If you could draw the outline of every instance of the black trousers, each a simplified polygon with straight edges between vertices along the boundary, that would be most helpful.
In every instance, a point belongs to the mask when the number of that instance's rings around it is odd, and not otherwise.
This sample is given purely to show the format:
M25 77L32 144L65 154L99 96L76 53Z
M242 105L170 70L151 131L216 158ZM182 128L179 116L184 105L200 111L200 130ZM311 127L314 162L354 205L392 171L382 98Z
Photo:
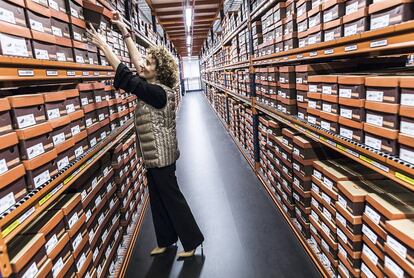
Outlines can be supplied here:
M179 237L185 251L193 250L203 242L204 238L184 197L179 188L175 173L176 169L176 163L169 166L161 168L149 168L147 174L150 198L150 202L157 241L159 247L166 247L176 242Z

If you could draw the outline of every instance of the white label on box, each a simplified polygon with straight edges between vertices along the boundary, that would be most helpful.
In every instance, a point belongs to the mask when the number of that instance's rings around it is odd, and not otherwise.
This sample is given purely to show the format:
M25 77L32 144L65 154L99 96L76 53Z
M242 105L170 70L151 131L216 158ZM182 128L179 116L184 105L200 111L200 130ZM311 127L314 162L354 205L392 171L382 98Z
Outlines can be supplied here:
M328 226L323 222L322 221L321 226L322 230L328 235L330 234L330 230Z
M98 207L100 203L102 200L101 196L98 196L95 201L95 207Z
M35 119L34 114L28 114L30 115L18 116L17 119L17 124L19 128L23 128L36 124L36 120Z
M61 258L59 258L58 261L55 262L52 268L53 277L57 277L59 273L63 268L64 266L63 259Z
M86 256L84 252L79 259L76 264L77 270L80 271L86 260Z
M310 225L310 229L314 232L312 233L318 234L317 230L316 229L313 225Z
M66 156L57 162L58 166L58 169L59 171L63 169L68 165L69 165L69 161L68 156Z
M22 76L25 77L30 76L34 76L34 70L24 70L20 69L19 71L18 69L18 76Z
M110 246L109 246L105 252L105 256L108 260L109 258L109 256L111 251Z
M353 131L345 128L344 127L340 127L340 135L344 137L349 139L353 139Z
M314 84L308 86L309 92L317 92L317 85L312 85Z
M378 258L374 252L369 248L368 247L368 246L364 244L363 247L362 251L371 261L375 266L378 262Z
M392 237L389 235L387 235L387 245L403 258L405 259L407 255L407 248L405 247Z
M300 185L299 180L295 177L294 176L294 181L293 182L295 185L299 187Z
M39 272L36 262L33 262L31 265L26 271L23 275L22 278L29 278L36 277L37 273Z
M333 182L329 179L326 177L324 177L323 180L323 184L327 186L328 188L333 189Z
M294 192L293 193L293 198L299 202L300 200L300 199L299 195Z
M7 170L8 172L8 168L7 163L5 159L0 159L0 174L2 174L6 172Z
M2 213L15 204L15 200L14 193L12 192L10 192L2 198L0 198L0 214Z
M339 97L347 98L351 98L352 90L353 89L340 88L339 91Z
M318 187L313 183L312 182L311 189L312 191L318 194L319 192L319 187Z
M68 114L71 113L75 112L75 107L73 103L71 104L66 105L66 110Z
M81 98L81 104L84 106L89 104L88 98Z
M400 132L406 134L414 136L414 123L407 122L405 121L401 121L400 130Z
M324 239L321 239L321 245L325 250L329 252L329 246L325 241Z
M75 156L76 158L80 157L83 153L83 147L81 146L76 149L75 150Z
M323 20L324 22L328 22L332 20L333 18L333 13L331 10L330 12L324 13L323 18Z
M376 278L376 277L367 266L363 263L361 265L361 271L369 278Z
M60 61L66 61L66 58L65 53L59 52L56 53L57 57L57 60Z
M340 116L341 116L348 119L352 119L352 110L350 109L348 109L341 107L340 112Z
M345 249L339 244L338 245L338 252L344 256L346 258L347 258L347 254ZM346 276L349 277L349 274ZM347 272L346 268L345 269ZM343 268L342 270L344 270Z
M49 60L49 55L47 50L41 49L35 49L35 55L36 59L38 59Z
M320 180L322 180L322 175L318 170L314 169L313 171L313 175Z
M374 138L370 136L366 135L365 138L365 144L368 146L378 150L381 150L382 143L381 140Z
M299 171L300 171L300 166L298 164L294 163L293 162L293 166L294 170Z
M60 28L53 26L52 27L52 31L53 35L60 37L63 37L62 30Z
M57 3L58 2L56 2L53 0L48 0L49 7L50 7L55 10L58 11L59 11L59 7Z
M329 94L329 96L332 92L332 90L331 86L322 86L322 93L325 94Z
M64 142L65 140L65 135L63 131L62 133L60 133L52 137L54 145L55 146Z
M345 208L347 208L347 202L339 193L338 196L338 200L341 205Z
M60 117L60 112L59 108L54 108L56 109L51 109L47 111L48 119L51 120L49 119L54 119Z
M296 83L298 84L302 84L303 82L303 78L296 78Z
M93 253L93 261L95 261L97 257L98 253L99 255L99 250L100 249L96 248Z
M375 233L369 228L364 224L363 223L362 232L365 235L375 244L377 240L377 237Z
M40 32L44 32L43 24L42 23L32 19L30 19L30 26L32 30L35 30Z
M344 28L344 37L349 36L357 34L357 23L350 25Z
M303 95L297 95L297 99L299 102L303 102L304 100L304 99Z
M76 55L76 62L79 63L84 63L84 61L83 56Z
M387 256L385 256L385 260L384 263L386 268L387 268L399 278L403 278L404 276L404 270L400 267L391 259Z
M330 113L331 113L332 109L332 105L327 103L323 103L322 107L323 111Z
M100 114L99 113L98 119L99 117L99 121L103 121L105 118L105 117L104 113Z
M82 239L82 235L83 234L79 233L74 240L72 244L73 250L76 250L80 243L81 243Z
M80 127L81 126L77 125L73 127L71 127L71 132L72 136L74 136L79 133L80 133Z
M91 185L92 189L94 189L98 183L97 177L96 177L92 180Z
M376 224L378 225L380 222L381 216L369 206L367 205L365 206L365 210L364 212L367 216L369 218Z
M102 214L101 214L98 219L98 220L99 225L101 225L104 219L104 215Z
M331 204L331 199L328 195L323 192L321 194L323 199L329 204Z
M401 105L414 106L414 94L403 94L405 93L401 94Z
M28 159L31 159L38 156L39 155L44 153L45 152L44 150L43 143L39 143L31 147L27 148Z
M308 107L310 108L314 108L315 110L317 106L316 101L309 100L308 103Z
M313 17L309 19L309 28L314 27L317 23L317 18L315 17Z
M34 176L34 183L36 188L37 188L49 180L50 180L50 177L49 170L47 170L45 171L39 175L38 174L35 178Z
M102 141L104 139L106 138L106 133L107 132L103 131L100 136Z
M27 47L26 40L23 38L17 38L2 34L0 34L0 39L3 56L4 55L19 56L28 57L29 53Z
M49 255L54 248L57 244L58 243L58 239L55 233L46 243L45 245L47 254Z
M345 244L349 241L348 240L345 234L338 228L337 229L337 234L342 240Z
M316 42L316 36L313 36L309 37L307 42L308 42L309 45L317 43Z
M375 101L382 102L383 100L384 92L382 91L375 91L367 90L366 93L366 99L369 101Z
M70 11L71 9L71 15L77 18L79 18L79 14L77 10L72 7L71 7Z
M333 31L327 31L329 32L325 32L324 36L324 40L327 41L335 40L334 39L335 32Z
M323 214L331 221L332 221L332 216L329 211L330 210L327 210L324 206L323 210Z
M88 118L87 120L86 118L86 127L88 127L92 125L93 123L92 118Z
M89 57L88 61L89 59L89 64L94 64L94 62L93 57ZM99 75L99 72L98 73Z
M68 222L69 228L70 230L78 220L79 218L77 213L74 213L71 218L70 218Z
M88 210L85 215L86 215L86 222L89 220L92 215L92 214L91 210ZM84 198L82 195L83 198L81 199L85 199ZM85 197L86 199L86 196Z
M3 21L13 24L16 24L15 17L13 12L3 8L0 8L0 20Z
M390 17L389 13L384 15L376 18L371 18L370 30L373 30L386 27L389 25Z
M406 161L410 163L414 164L414 152L407 149L401 147L400 150L399 158L402 160Z
M356 12L358 9L358 0L357 2L347 5L345 11L346 15L350 14L351 13Z
M346 226L346 220L343 216L338 213L336 213L336 218L345 228Z
M102 241L104 242L106 239L108 235L108 231L106 230L105 230L102 236ZM126 218L128 218L127 216Z
M330 130L330 123L325 121L321 120L321 128L322 128L326 130Z
M383 117L378 115L375 115L367 113L366 118L366 122L373 125L382 127L383 125Z

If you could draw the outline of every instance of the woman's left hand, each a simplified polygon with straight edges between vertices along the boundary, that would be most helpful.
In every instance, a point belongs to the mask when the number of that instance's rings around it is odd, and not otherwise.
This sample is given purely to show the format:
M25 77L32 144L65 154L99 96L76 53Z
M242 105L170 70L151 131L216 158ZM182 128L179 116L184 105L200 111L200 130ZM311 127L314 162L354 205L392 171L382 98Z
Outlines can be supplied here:
M99 33L96 30L91 23L90 25L90 29L87 29L88 37L91 43L92 43L102 50L104 48L109 46L106 41L104 37Z

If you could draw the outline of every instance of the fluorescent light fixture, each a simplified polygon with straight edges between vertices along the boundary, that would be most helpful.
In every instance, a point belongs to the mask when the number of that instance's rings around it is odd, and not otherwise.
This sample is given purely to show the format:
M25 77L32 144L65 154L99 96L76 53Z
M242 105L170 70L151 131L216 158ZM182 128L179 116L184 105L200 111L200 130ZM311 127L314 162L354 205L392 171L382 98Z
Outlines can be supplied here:
M187 45L191 45L191 35L187 35Z
M189 30L191 26L192 22L192 9L191 7L187 7L185 10L185 15L186 25L188 29Z

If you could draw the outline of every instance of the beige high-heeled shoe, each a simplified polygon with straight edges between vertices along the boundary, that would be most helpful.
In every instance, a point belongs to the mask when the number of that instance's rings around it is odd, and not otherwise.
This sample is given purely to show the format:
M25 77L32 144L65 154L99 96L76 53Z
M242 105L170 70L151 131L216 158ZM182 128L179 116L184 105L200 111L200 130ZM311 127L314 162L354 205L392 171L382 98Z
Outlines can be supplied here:
M165 247L157 247L153 249L150 254L152 256L161 254L166 253L164 252L168 249Z
M178 259L182 259L187 258L194 256L197 248L194 249L190 251L186 251L188 252L183 251L177 254ZM201 249L201 253L203 256L203 244L200 245Z

